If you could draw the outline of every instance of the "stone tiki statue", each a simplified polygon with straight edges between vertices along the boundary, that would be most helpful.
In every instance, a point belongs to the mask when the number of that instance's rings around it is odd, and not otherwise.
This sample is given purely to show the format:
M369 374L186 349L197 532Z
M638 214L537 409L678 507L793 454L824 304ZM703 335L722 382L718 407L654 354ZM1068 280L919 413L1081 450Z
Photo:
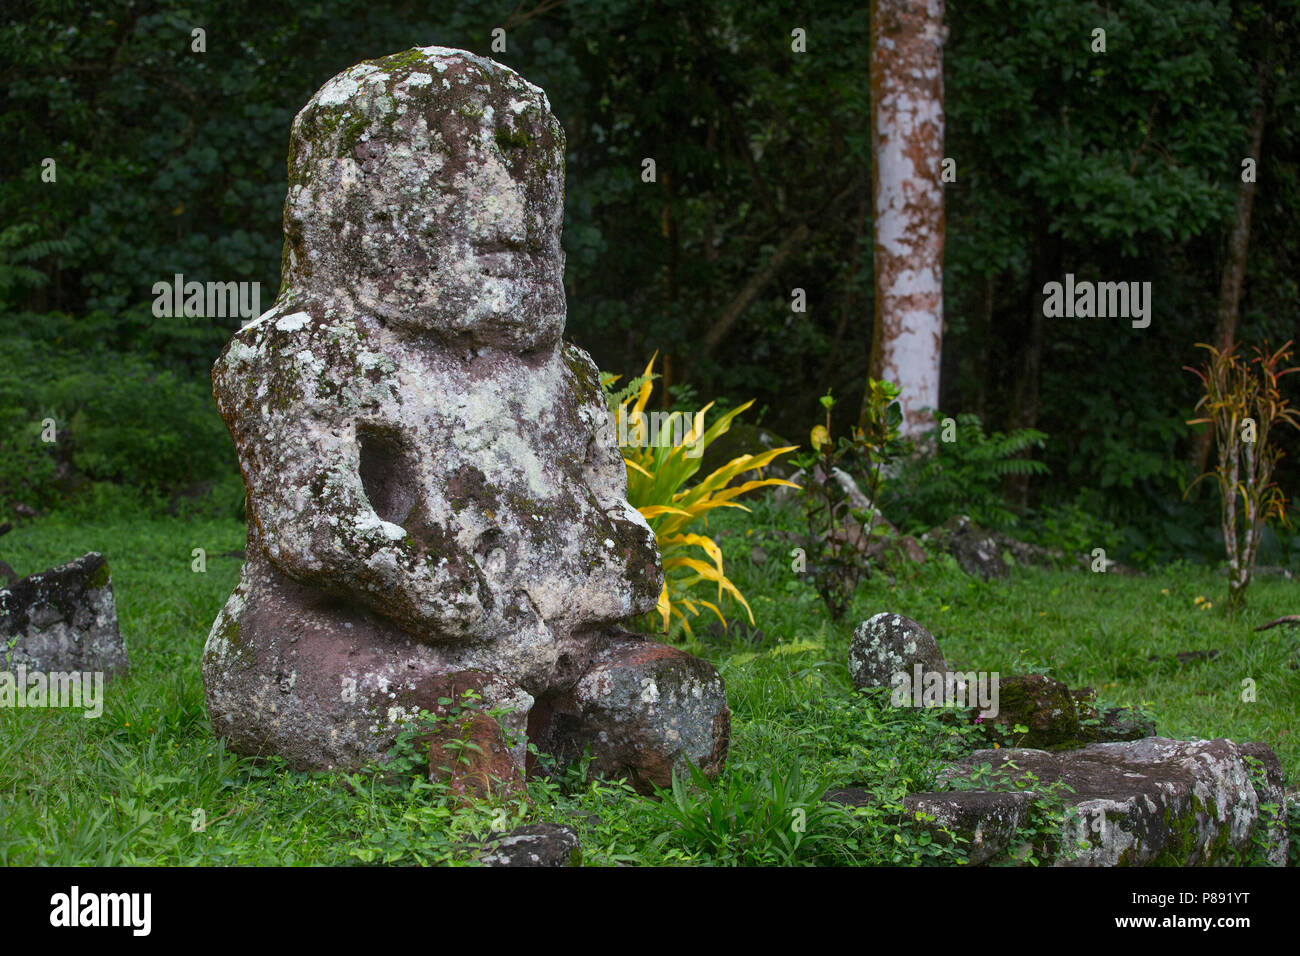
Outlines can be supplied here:
M296 116L291 137L282 288L274 307L235 334L213 369L214 394L236 445L247 493L248 539L242 578L212 627L202 658L206 698L214 731L242 754L280 754L297 768L354 769L382 757L417 711L445 712L445 702L472 688L488 704L510 710L506 736L487 718L471 729L484 751L467 790L498 778L516 787L525 766L524 734L544 752L571 759L590 747L596 771L628 777L640 789L667 783L687 760L715 774L725 759L730 723L722 680L706 662L616 626L654 607L663 580L653 533L626 500L625 466L611 436L597 370L585 352L562 341L566 310L561 245L564 135L543 91L494 61L450 48L420 48L356 66L331 79ZM431 772L457 775L431 744Z

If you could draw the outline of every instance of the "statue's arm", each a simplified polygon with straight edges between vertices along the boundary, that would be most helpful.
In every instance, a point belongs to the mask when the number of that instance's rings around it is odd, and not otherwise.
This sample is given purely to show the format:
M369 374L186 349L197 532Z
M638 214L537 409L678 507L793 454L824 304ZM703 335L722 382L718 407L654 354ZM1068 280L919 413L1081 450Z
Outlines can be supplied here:
M380 518L367 496L361 477L356 421L382 397L372 393L392 384L376 383L337 358L358 353L355 343L333 341L329 336L295 329L288 334L268 323L265 328L240 331L214 367L214 394L235 441L247 489L249 518L256 522L266 555L279 570L299 581L357 601L427 640L473 638L484 633L493 598L473 554L453 546L430 550L427 534L419 547L403 527Z

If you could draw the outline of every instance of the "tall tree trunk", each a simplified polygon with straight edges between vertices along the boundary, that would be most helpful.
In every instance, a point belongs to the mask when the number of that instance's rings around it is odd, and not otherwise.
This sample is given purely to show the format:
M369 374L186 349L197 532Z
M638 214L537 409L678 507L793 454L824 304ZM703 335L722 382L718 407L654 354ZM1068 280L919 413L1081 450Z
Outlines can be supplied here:
M1255 182L1238 181L1234 223L1228 242L1226 260L1222 271L1213 344L1222 351L1234 341L1245 274L1255 188ZM1259 163L1263 134L1271 99L1273 65L1266 63L1259 67L1258 101L1251 115L1247 156ZM1191 459L1197 475L1205 471L1213 435L1208 427L1196 434Z
M944 129L942 51L946 36L943 0L871 0L871 106L873 137L873 159L875 309L871 377L891 380L902 386L903 435L916 435L932 425L921 409L938 407L943 325L943 286L944 203L941 170Z

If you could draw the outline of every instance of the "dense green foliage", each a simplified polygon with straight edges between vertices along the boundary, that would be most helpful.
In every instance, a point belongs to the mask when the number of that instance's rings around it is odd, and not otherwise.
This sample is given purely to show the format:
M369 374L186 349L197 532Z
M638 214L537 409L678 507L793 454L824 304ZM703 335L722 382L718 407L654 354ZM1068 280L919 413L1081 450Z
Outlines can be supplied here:
M1002 495L1002 482L1010 476L1043 474L1048 470L1041 462L1023 455L1044 445L1047 435L1032 429L1020 429L1004 435L998 432L986 435L978 415L966 413L949 420L925 437L921 450L887 487L887 494L881 497L881 507L911 533L922 533L956 513L964 513L979 524L991 527L1013 527L1019 520Z
M835 401L830 392L819 399L825 414L824 424L815 425L810 434L811 451L790 460L800 468L804 484L800 497L807 533L802 542L807 553L808 573L833 619L839 621L852 603L863 575L869 574L872 562L862 560L862 545L870 546L872 536L884 533L888 527L873 504L861 511L848 496L853 485L836 479L840 473L855 481L859 475L868 503L878 502L884 470L898 458L902 412L898 397L901 390L891 382L870 379L859 419L848 435L833 436L831 432ZM850 528L861 528L861 533L850 536Z
M356 61L427 43L463 47L497 57L544 87L569 135L565 240L570 335L610 371L632 372L659 350L666 394L756 398L764 426L801 437L818 394L861 395L866 380L872 316L868 6L835 0L808 14L778 2L574 0L527 9L511 3L379 4L332 0L299 5L117 0L89 7L67 0L17 0L0 20L0 138L0 339L46 341L58 355L31 395L29 361L49 363L48 353L6 349L0 367L7 458L0 499L45 509L69 493L55 478L60 461L92 480L139 481L166 492L233 474L233 458L194 417L209 367L237 321L153 317L151 286L178 273L199 281L260 281L264 308L278 286L288 124L326 78ZM1049 472L1005 484L1001 513L1019 516L1067 503L1121 528L1123 557L1135 562L1217 558L1213 499L1199 488L1184 502L1194 389L1180 370L1213 330L1218 287L1253 108L1267 105L1239 339L1284 341L1300 316L1300 134L1295 1L1203 0L1060 4L1047 0L975 0L949 6L945 57L946 147L959 176L948 189L943 409L979 416L988 434L1032 427L1050 436L1037 455ZM1111 319L1044 320L1039 290L1068 272L1094 279L1153 281L1154 319L1143 331ZM62 424L58 447L32 445L39 405ZM1266 542L1261 562L1286 561L1297 548L1290 532ZM95 375L65 389L50 383L78 362ZM1294 494L1298 455L1282 459L1277 480ZM101 408L85 396L125 369ZM124 445L107 448L90 433L122 429ZM1093 28L1107 29L1107 53L1089 51ZM808 52L791 52L790 31L808 30ZM507 50L490 50L494 27L506 27ZM808 311L791 312L793 288L806 291ZM640 180L644 157L656 159L657 181ZM205 29L206 52L191 50L193 28ZM43 159L56 160L57 181L42 181ZM184 444L196 454L182 462L169 450Z
M152 365L133 353L94 349L80 355L40 339L0 339L0 363L22 370L21 379L0 379L0 481L14 489L15 497L35 507L51 507L86 481L118 484L156 493L204 481L227 471L232 449L226 430L214 411L207 382ZM50 426L55 442L42 442L41 433Z

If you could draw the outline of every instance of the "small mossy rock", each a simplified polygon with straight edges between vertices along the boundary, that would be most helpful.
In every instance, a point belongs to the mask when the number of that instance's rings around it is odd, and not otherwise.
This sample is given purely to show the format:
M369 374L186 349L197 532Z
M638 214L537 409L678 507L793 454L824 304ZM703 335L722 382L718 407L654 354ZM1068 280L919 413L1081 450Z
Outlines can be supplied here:
M972 866L984 863L1006 852L1010 847L1033 802L1033 795L1023 792L965 790L948 792L908 794L904 800L905 809L912 814L922 814L922 819L938 843L952 843L954 835L965 841L961 846Z
M711 665L678 649L630 632L609 636L579 681L566 693L539 703L529 724L529 735L541 752L553 755L562 764L580 759L589 747L593 758L588 770L609 778L626 778L639 793L647 794L671 784L674 776L688 776L688 763L713 778L724 766L730 742L730 716L723 681Z
M1155 720L1140 713L1132 707L1109 707L1102 710L1100 718L1101 724L1095 728L1081 727L1080 739L1085 742L1114 742L1133 741L1157 735L1157 726Z
M941 773L941 780L968 779L984 765L990 766L984 790L1035 793L1057 782L1066 785L1059 795L1068 810L1059 841L1047 851L1054 866L1173 865L1228 865L1246 862L1252 850L1253 837L1260 823L1260 796L1252 783L1243 750L1226 739L1181 741L1155 737L1137 741L1095 744L1080 749L1055 752L1016 748L976 751ZM926 799L947 794L920 794Z
M1097 708L1097 695L1094 687L1070 689L1070 695L1075 704L1076 713L1081 725L1085 723L1100 723L1100 714Z
M572 829L558 824L543 823L524 825L502 834L490 834L477 860L481 865L492 867L568 867L581 865L581 850L578 836Z
M1068 560L1066 554L1058 549L1050 549L1014 538L1003 533L989 531L988 536L996 545L1001 552L1008 553L1018 566L1033 566L1059 568Z
M108 563L102 554L92 551L71 562L18 580L0 591L0 666L12 671L21 666L29 673L101 672L107 677L124 673L130 668L126 646L119 629Z
M978 526L967 516L957 515L923 535L922 541L935 541L956 560L958 564L967 574L987 580L1008 578L1009 572L996 537Z
M873 807L879 804L879 798L872 792L860 787L849 787L827 790L821 798L823 802L832 803L851 808Z
M282 287L274 307L239 330L213 366L214 396L234 441L247 491L248 537L242 577L211 629L203 656L205 696L213 728L240 754L279 754L301 769L355 769L381 759L421 710L436 710L447 680L468 672L487 673L482 702L510 710L511 731L522 731L534 702L569 693L591 668L606 668L604 637L617 623L653 611L664 581L654 533L626 497L626 472L593 363L586 353L562 339L566 314L561 244L565 139L544 92L502 64L466 51L426 46L355 65L329 80L295 117L290 138ZM718 737L693 700L673 697L655 711L658 736L641 735L639 765L713 753ZM587 734L595 753L614 764L625 760L628 743L604 733ZM694 662L708 684L707 707L725 712L721 681L704 662ZM471 730L497 749L485 724Z
M1044 675L1031 674L1002 678L999 682L998 714L981 722L989 741L1012 741L1018 746L1037 748L1077 744L1080 734L1080 723L1075 701L1068 687L1063 682ZM1016 725L1027 727L1027 734L1015 731Z
M851 640L848 665L853 684L858 690L893 687L895 674L913 675L915 666L919 664L924 672L948 673L948 667L935 638L924 626L909 618L889 612L882 612L858 624Z

